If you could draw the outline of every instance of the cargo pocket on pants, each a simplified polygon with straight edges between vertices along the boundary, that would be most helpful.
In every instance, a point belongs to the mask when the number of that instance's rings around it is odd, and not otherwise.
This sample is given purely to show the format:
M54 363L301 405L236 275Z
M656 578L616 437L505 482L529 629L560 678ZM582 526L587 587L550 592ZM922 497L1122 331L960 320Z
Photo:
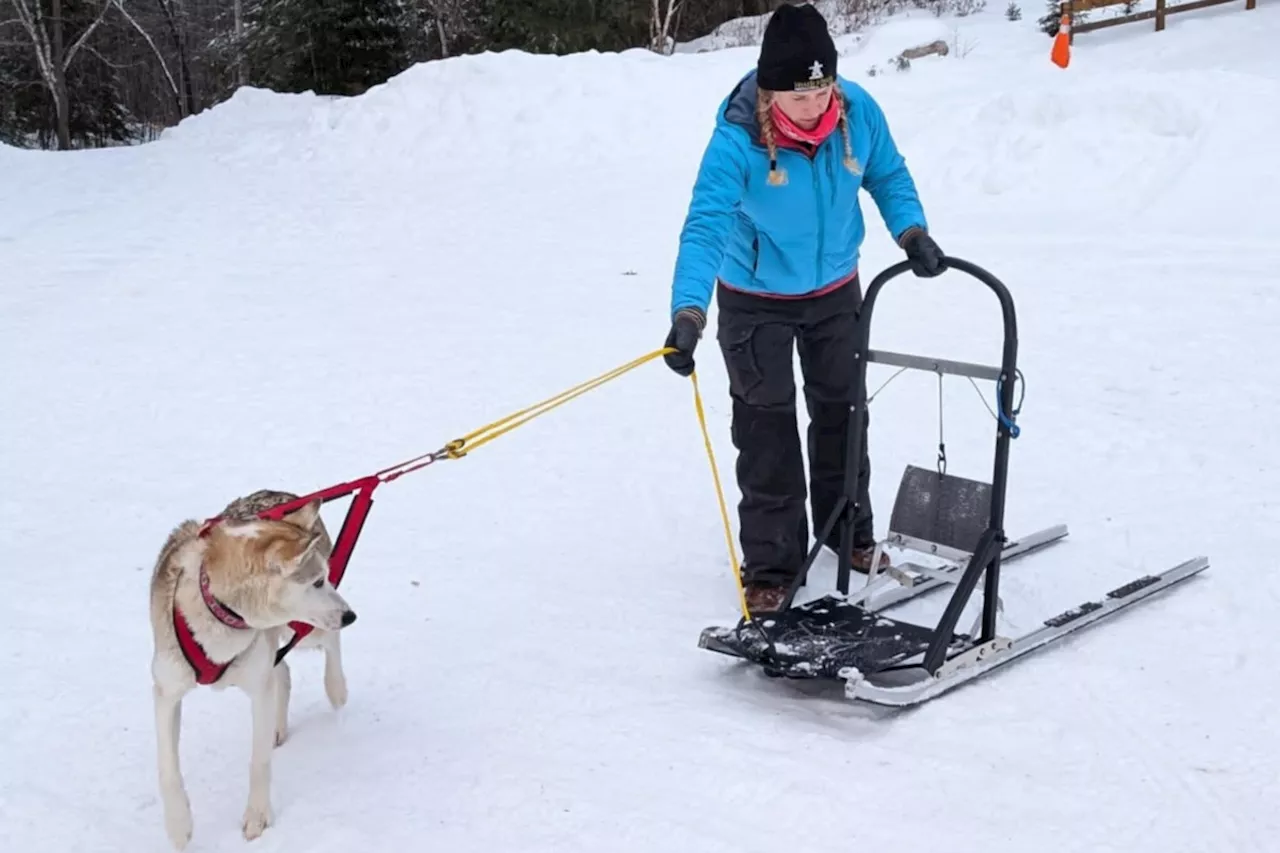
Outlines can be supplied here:
M741 326L721 322L718 326L717 337L725 362L731 397L750 403L753 396L763 383L764 377L760 367L753 343L755 328L749 325Z

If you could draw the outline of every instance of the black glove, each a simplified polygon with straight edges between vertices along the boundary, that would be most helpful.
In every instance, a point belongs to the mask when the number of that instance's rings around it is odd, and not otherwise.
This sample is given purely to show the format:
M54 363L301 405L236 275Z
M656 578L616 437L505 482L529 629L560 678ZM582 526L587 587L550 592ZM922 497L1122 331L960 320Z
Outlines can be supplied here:
M901 236L899 242L911 264L912 271L919 277L933 277L939 275L945 270L944 255L942 251L930 236L920 227L911 227Z
M665 342L666 348L675 348L678 352L665 354L664 359L668 367L681 376L690 376L695 369L693 354L705 324L705 315L696 308L682 308L675 314L671 328Z

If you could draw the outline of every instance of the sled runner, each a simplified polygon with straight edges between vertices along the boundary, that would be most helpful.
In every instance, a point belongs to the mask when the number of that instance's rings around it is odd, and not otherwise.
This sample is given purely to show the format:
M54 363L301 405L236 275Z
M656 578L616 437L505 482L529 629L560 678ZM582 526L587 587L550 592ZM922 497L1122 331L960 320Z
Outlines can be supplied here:
M699 647L757 664L770 676L844 681L847 698L887 706L908 706L924 702L1194 576L1208 567L1207 557L1196 557L1156 575L1145 575L1045 621L1038 629L1012 639L997 631L1000 573L1003 565L1058 542L1067 535L1066 525L1055 525L1010 542L1003 531L1010 441L1018 436L1013 388L1017 378L1017 327L1013 300L1005 285L981 267L957 258L946 258L946 266L978 279L996 294L1004 317L1003 359L998 367L868 349L870 320L877 296L886 283L910 269L906 260L885 270L871 282L864 297L845 478L845 494L826 520L779 612L744 616L735 627L706 627L699 638ZM972 480L945 473L945 445L940 441L938 471L908 466L901 480L885 539L878 545L863 589L850 596L849 586L862 424L866 414L866 368L869 361L895 366L996 382L997 430L992 482ZM841 534L837 581L838 593L791 607L814 561L838 524ZM948 604L933 627L885 616L886 610L943 586L954 587ZM930 566L911 559L882 572L876 571L882 549L888 545L936 563ZM982 611L968 632L958 630L960 618L982 581Z

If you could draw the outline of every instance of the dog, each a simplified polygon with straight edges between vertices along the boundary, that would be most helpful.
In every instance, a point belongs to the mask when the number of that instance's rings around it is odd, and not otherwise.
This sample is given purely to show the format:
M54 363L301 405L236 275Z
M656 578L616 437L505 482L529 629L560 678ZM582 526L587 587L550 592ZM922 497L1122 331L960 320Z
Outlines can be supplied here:
M258 513L298 498L287 492L262 490L230 502L213 522L184 521L171 531L156 560L150 584L150 615L154 641L152 668L159 782L167 834L176 849L183 850L193 834L192 813L179 766L179 738L182 700L189 691L206 684L217 690L236 685L251 699L252 735L248 801L241 828L246 841L259 837L271 822L270 788L272 751L287 738L291 673L285 661L274 662L278 648L292 636L289 622L304 622L316 628L298 646L324 649L325 655L324 687L333 708L343 707L348 697L338 632L353 623L357 615L327 579L332 542L319 513L321 502L316 499L274 521L260 518Z

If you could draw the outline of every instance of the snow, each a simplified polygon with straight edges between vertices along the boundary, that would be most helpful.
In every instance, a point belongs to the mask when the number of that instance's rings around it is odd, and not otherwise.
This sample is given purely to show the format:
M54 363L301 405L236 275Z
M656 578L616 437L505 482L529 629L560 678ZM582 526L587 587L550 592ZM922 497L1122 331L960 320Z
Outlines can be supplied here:
M1005 571L1003 628L1016 634L1140 575L1206 553L1213 565L1193 582L906 714L848 705L836 691L770 680L695 646L703 627L735 621L737 598L689 384L653 362L475 451L382 486L342 589L360 615L343 646L352 699L340 713L326 705L318 655L294 655L292 737L274 756L274 826L247 848L238 827L248 787L249 705L239 692L197 691L183 706L182 756L198 851L394 850L505 851L985 850L991 853L1243 853L1272 849L1279 824L1274 646L1280 583L1268 557L1280 548L1275 378L1280 167L1271 152L1280 133L1280 8L1264 2L1176 15L1161 34L1145 22L1079 36L1068 71L1052 66L1032 8L1013 24L996 9L964 18L896 17L863 39L841 36L842 69L878 97L918 182L940 245L1002 277L1017 298L1025 402L1012 458L1008 526L1013 535L1065 521L1070 539ZM702 53L467 57L417 67L355 100L246 91L145 146L58 154L0 148L0 394L1 550L0 849L58 851L168 850L156 788L146 599L150 565L170 528L260 487L312 490L406 459L662 345L677 232L716 104L756 55L750 46ZM873 346L981 362L999 358L996 302L972 279L895 280L875 309ZM932 464L937 442L936 379L904 373L872 405L873 494L882 532L904 464ZM949 471L987 478L994 424L972 386L956 378L945 384ZM736 500L724 373L710 335L699 350L702 391L730 508ZM943 32L969 49L868 78L865 69ZM868 199L867 277L901 258ZM936 618L946 599L937 593L899 615ZM832 583L828 559L813 583ZM346 504L324 511L335 528Z

